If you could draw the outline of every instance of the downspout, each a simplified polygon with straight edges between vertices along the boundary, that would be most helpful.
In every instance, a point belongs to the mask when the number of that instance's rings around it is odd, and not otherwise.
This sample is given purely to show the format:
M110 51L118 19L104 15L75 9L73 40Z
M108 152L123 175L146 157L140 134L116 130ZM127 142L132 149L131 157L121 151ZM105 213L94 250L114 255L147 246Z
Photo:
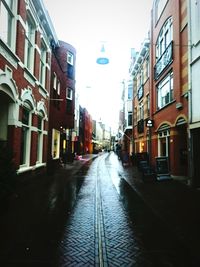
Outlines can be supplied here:
M193 181L192 182L193 172L193 156L192 141L191 136L190 125L192 122L192 81L191 77L192 71L191 65L192 59L192 50L191 31L191 0L187 0L188 14L188 152L189 156L188 157L188 164L189 168L188 172L189 178L189 185L191 185Z

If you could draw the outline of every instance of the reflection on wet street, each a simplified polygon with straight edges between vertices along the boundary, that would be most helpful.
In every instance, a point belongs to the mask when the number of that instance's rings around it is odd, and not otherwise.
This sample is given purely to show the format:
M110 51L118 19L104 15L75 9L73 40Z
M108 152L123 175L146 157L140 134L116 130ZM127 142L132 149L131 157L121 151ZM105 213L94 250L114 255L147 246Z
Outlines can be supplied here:
M192 266L190 256L184 246L161 219L157 217L136 192L123 177L126 171L114 153L105 153L79 167L70 168L66 166L55 175L35 182L30 187L26 187L21 191L8 212L2 216L0 226L1 239L0 244L0 266L11 266L57 267L72 266L132 266L151 267L174 266Z

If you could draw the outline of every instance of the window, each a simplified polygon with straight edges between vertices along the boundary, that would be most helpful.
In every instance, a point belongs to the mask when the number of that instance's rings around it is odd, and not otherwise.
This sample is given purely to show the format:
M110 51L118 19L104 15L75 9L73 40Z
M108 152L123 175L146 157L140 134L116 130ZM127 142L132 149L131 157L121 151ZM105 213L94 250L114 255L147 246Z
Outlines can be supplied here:
M72 53L68 52L67 53L67 63L68 63L73 66L74 64L74 58Z
M169 73L167 77L160 82L157 87L157 107L158 111L160 109L171 102L173 99L173 73Z
M159 132L158 137L158 156L169 156L169 142L170 132L169 130L165 130L167 131Z
M58 79L57 86L57 93L59 97L60 95L60 81Z
M34 65L34 54L35 36L35 25L31 17L29 16L27 17L26 26L26 32L25 49L25 65L29 70L32 74L33 73Z
M155 15L156 23L157 21L160 17L161 13L162 13L165 6L167 2L167 0L157 0L155 4Z
M156 59L158 60L162 55L165 51L173 39L173 33L172 22L172 18L169 18L165 23L160 32L156 43Z
M73 96L73 90L71 88L67 88L66 93L66 98L70 100L72 100Z
M43 121L44 115L41 111L38 116L38 126L37 124L38 131L37 146L37 163L41 163L42 162L42 158L43 144Z
M54 129L52 131L52 158L55 159L59 158L60 152L60 132L58 130Z
M132 112L128 112L128 126L132 126Z
M57 109L60 109L60 85L61 87L60 82L57 77L56 73L54 73L53 76L53 103L56 108L57 106Z
M147 105L147 116L150 116L150 97L149 93L146 97Z
M71 114L72 114L72 113L73 109L72 111L73 106L73 102L71 100L67 99L66 104L66 113Z
M139 115L138 113L139 117L139 120L144 119L144 106L142 101L139 105Z
M40 58L40 82L43 87L45 87L46 75L46 64L47 54L47 50L46 46L42 41L41 46L40 53L41 51Z
M193 34L194 43L197 44L200 40L200 30L199 32L200 26L200 0L194 0L196 1L191 1L191 9L194 10L192 14L193 17L194 15L194 21L192 21L192 25L191 30Z
M20 161L20 165L27 165L28 163L29 156L28 155L29 148L30 132L30 109L27 105L22 108L22 120L21 137L21 148Z
M146 60L145 72L146 78L147 80L149 77L149 71L150 67L149 62L149 56Z
M130 84L128 86L128 100L132 100L133 94L133 86L134 85Z
M57 76L54 72L53 77L53 89L55 89L56 91L57 87Z
M73 79L74 77L74 57L72 53L68 52L67 53L67 74L68 78Z
M0 1L0 37L10 48L14 50L16 36L15 35L16 28L15 30L16 22L15 17L16 11L16 7L17 1L11 0L4 0Z

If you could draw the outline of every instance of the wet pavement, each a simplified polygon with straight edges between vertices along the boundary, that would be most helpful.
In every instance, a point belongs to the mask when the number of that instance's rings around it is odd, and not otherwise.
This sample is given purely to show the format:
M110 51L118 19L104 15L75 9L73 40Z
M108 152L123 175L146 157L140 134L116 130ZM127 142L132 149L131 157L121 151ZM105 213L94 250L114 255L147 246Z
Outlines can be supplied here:
M199 253L199 217L200 199L199 192L191 190L187 186L175 181L170 181L151 183L144 183L136 167L132 166L123 167L113 152L99 155L89 155L64 166L58 173L51 177L40 177L33 182L19 189L16 196L12 198L7 209L2 212L0 220L0 266L4 267L11 266L43 267L86 266L132 266L151 267L174 266L200 266Z

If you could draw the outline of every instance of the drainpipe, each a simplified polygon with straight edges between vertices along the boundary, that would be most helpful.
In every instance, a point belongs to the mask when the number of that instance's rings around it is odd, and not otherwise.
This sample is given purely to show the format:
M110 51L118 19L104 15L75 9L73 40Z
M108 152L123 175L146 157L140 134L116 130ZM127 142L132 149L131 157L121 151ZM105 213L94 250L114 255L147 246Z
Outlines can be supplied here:
M193 156L192 141L191 136L190 125L192 122L192 81L191 77L192 71L191 65L192 59L192 51L191 32L191 0L187 0L188 12L188 54L188 156L188 164L189 168L188 172L189 176L189 182L190 186L192 182L193 170Z

